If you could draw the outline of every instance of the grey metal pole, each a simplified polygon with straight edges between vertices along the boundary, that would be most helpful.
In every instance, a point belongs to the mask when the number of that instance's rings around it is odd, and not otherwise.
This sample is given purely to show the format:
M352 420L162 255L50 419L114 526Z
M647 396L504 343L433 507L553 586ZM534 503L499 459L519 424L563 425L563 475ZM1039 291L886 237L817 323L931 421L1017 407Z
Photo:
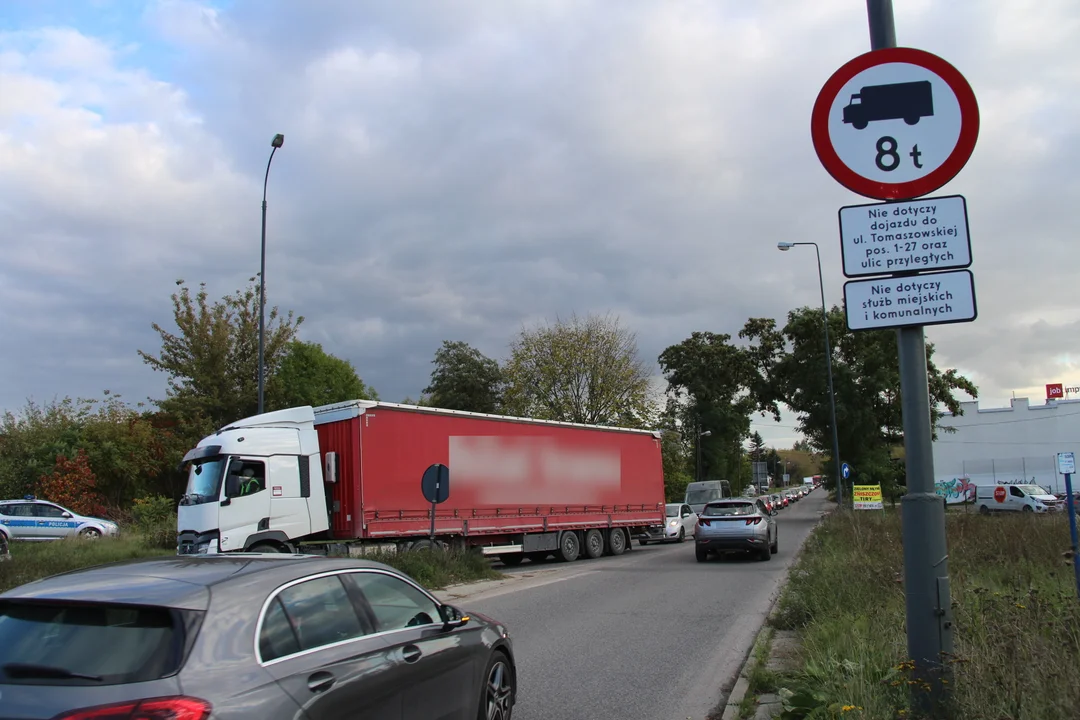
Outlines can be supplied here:
M264 179L262 206L261 247L260 260L259 321L258 354L258 414L262 414L264 410L265 363L264 359L265 333L265 265L266 243L266 211L267 207L266 198L268 179L271 163L277 148L282 146L283 136L277 134L272 142L272 150L268 161Z
M908 654L915 666L915 688L927 687L927 691L914 689L912 701L922 714L935 718L948 716L950 695L946 681L951 666L946 662L953 651L951 598L948 571L948 555L943 504L935 492L932 450L932 434L924 327L916 326L897 330L907 482L908 489L901 502L905 581ZM872 50L897 46L891 0L866 0Z
M701 480L700 476L701 464L701 436L700 423L698 423L696 427L696 455L695 478L695 482L699 482Z
M837 485L837 502L842 508L843 502L843 480L841 472L841 462L838 444L838 431L835 396L831 359L831 347L828 331L828 316L823 287L823 275L819 249L817 243L808 243L814 246L817 259L823 317L825 352L827 368L828 386L832 432L832 443Z

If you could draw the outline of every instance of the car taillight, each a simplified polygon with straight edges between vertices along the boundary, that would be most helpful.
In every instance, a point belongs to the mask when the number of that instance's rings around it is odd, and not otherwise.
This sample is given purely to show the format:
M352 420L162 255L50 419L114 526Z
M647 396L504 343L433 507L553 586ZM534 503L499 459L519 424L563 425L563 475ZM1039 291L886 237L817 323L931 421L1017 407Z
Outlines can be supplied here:
M746 521L746 525L754 525L758 524L761 520L763 518L759 517L755 517L753 518L748 518Z
M700 526L709 526L709 520L704 519L700 517L699 517L696 523Z
M176 697L163 697L99 706L77 710L59 716L53 720L205 720L210 714L211 706L208 702L197 698L178 696Z

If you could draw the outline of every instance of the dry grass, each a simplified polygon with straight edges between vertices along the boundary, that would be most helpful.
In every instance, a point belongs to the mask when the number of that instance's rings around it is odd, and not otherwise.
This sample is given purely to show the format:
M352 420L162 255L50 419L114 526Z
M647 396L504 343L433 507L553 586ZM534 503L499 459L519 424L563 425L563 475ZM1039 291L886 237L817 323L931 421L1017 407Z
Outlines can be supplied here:
M954 620L955 663L952 687L960 718L975 720L1051 720L1080 718L1080 611L1070 559L1067 516L990 516L951 514L947 517ZM909 717L901 532L899 512L833 513L812 535L779 604L779 625L800 630L804 644L805 667L787 686L813 698L814 717L889 718Z

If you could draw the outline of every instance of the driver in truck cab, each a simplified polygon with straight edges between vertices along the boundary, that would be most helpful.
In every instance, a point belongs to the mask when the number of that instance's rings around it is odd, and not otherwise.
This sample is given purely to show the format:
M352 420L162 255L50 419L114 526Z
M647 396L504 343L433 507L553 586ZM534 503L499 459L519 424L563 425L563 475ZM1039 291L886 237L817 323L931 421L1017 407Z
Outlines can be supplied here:
M263 485L262 478L255 477L255 470L251 466L247 466L242 470L241 474L240 497L255 494L263 489Z

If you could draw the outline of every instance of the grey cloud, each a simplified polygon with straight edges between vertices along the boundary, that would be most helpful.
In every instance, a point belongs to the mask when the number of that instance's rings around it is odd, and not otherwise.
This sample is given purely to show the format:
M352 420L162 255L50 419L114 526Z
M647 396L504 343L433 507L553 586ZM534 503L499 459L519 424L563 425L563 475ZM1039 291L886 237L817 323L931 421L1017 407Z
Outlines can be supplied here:
M210 281L213 295L228 293L257 268L259 188L273 132L285 132L286 145L275 158L269 186L269 300L308 316L302 334L355 363L363 377L390 400L417 394L426 383L432 354L442 339L465 339L498 358L522 323L577 312L614 310L635 330L647 361L697 328L735 334L749 315L782 317L795 305L819 303L813 250L780 254L777 239L820 242L828 302L839 304L842 284L835 212L840 205L867 202L840 188L819 166L809 139L809 110L819 87L836 67L868 47L863 7L840 2L735 4L647 2L535 2L321 2L316 13L306 4L248 0L213 14L191 3L164 2L145 19L188 57L169 67L169 88L125 90L124 114L162 115L162 144L176 146L161 179L140 190L125 158L68 170L98 177L116 201L68 208L46 193L57 179L44 173L24 189L35 198L18 213L20 231L96 272L117 271L111 288L129 314L117 314L116 357L132 357L151 320L167 320L173 277ZM1071 274L1055 259L1068 252L1071 232L1061 208L1077 205L1070 169L1080 149L1072 125L1055 119L1075 117L1080 77L1067 28L1078 12L1068 3L1044 4L1038 14L1005 2L997 14L973 12L975 3L897 5L901 42L943 54L976 86L985 118L982 139L968 168L944 191L968 195L981 316L974 325L927 329L941 363L977 371L991 398L1064 369L1059 360L1046 365L1039 344L1000 340L1014 331L1033 338L1040 314L1059 324L1049 308L1070 296ZM92 382L89 373L64 381L39 372L25 377L28 388L62 389ZM65 348L42 331L22 328L23 344L61 354ZM129 376L152 392L163 382L130 369ZM35 277L48 271L31 256L17 267ZM87 323L110 324L109 315L87 306ZM18 187L0 160L0 189ZM54 310L27 312L27 323ZM78 298L85 284L64 292Z

